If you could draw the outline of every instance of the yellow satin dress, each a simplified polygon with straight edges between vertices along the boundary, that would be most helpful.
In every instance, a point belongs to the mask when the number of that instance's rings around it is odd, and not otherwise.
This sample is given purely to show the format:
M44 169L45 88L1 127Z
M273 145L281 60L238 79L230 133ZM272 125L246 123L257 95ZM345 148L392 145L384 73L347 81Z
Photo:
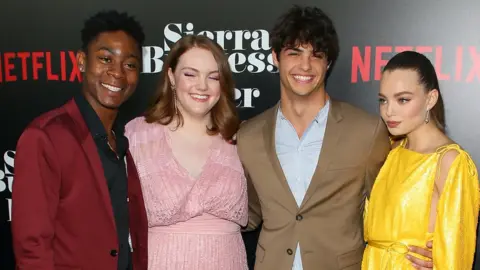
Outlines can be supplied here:
M457 270L471 270L473 264L476 240L476 228L480 207L479 196L480 198L478 173L475 165L469 155L456 144L440 147L436 152L429 154L423 154L409 150L405 148L406 140L404 140L390 152L384 165L380 171L365 207L364 218L364 238L367 243L362 262L362 269L414 269L410 262L405 258L406 254L415 255L409 252L407 246L412 245L424 247L427 241L433 239L433 255L434 269ZM434 191L434 184L439 162L443 154L450 150L455 150L459 152L450 169L441 195L437 205L437 216L434 232L429 234L428 229L432 195Z

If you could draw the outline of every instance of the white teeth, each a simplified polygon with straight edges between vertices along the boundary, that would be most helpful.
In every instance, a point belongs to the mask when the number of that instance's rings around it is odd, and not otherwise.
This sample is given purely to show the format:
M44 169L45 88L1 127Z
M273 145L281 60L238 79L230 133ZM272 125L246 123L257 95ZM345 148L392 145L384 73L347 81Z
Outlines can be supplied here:
M103 86L110 90L110 91L117 92L121 91L123 89L121 88L120 88L109 85L102 83L102 87Z
M208 97L208 95L201 95L191 94L191 95L193 98L206 100Z
M314 77L310 76L305 76L297 75L293 77L297 80L304 81L308 81L312 79Z

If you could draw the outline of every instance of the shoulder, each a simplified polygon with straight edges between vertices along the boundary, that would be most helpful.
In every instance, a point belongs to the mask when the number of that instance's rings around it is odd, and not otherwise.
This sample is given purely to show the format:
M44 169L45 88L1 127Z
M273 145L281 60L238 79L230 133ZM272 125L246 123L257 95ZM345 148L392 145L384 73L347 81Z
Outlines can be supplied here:
M333 114L341 113L343 125L353 132L351 132L351 136L356 136L363 141L368 141L369 139L376 142L381 138L381 144L389 147L391 146L387 129L382 119L378 114L374 114L346 102L333 100L331 110L337 110Z
M220 151L215 151L214 158L215 162L234 170L240 172L242 172L242 167L239 156L238 157L237 147L236 145L226 142L223 138L219 137L218 140L219 146L217 149Z
M455 175L462 175L461 179L466 178L477 178L478 174L477 169L473 160L467 152L457 144L453 143L440 148L440 149L436 151L440 154L439 167L439 174L436 181L437 186L442 189L449 176L452 172ZM451 180L456 181L455 178Z
M148 123L145 121L145 117L141 116L139 117L137 117L128 122L125 126L125 133L133 133L139 130L145 129L146 128Z
M50 137L60 137L68 133L74 133L73 127L75 126L72 118L65 109L63 106L44 113L37 117L29 123L23 133L28 133L33 130L39 131L44 133Z
M375 126L379 123L380 119L380 117L361 108L346 102L335 100L332 101L333 106L340 108L343 117L347 119L347 120L351 120L356 122L358 123L371 125Z
M75 151L71 150L79 146L83 140L85 135L81 132L78 125L69 113L68 113L63 106L42 114L29 123L22 133L18 140L16 147L17 153L28 153L34 149L43 149L46 151L55 151L56 155L62 153L68 156ZM48 152L52 154L54 152Z
M137 117L128 122L125 126L125 136L130 137L137 135L135 134L143 133L156 126L155 123L147 123L145 117L141 116L142 117Z
M475 167L473 160L470 156L460 145L454 143L441 147L438 151L440 154L440 171L446 172L450 171L451 167L466 166Z
M148 142L152 140L160 140L163 136L163 132L164 126L160 124L156 123L147 123L145 117L141 116L133 119L126 124L125 129L125 135L128 139L131 146Z
M261 131L267 120L275 116L275 111L278 107L277 106L273 106L265 111L243 122L242 123L238 132L239 136L247 136L250 134L256 134Z

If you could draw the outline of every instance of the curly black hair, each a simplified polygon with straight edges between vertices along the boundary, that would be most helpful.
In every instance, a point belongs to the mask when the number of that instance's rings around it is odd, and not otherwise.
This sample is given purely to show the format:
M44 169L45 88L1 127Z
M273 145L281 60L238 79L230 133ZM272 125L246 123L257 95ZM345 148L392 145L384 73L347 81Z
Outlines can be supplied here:
M130 16L126 13L120 13L114 10L110 10L108 11L102 11L96 14L85 21L83 29L81 31L82 49L86 54L89 43L98 37L98 35L104 32L119 31L123 31L132 37L137 43L140 53L145 39L145 35L142 27L139 22L134 19L134 17Z
M324 53L332 66L337 59L339 54L339 43L337 33L331 19L320 9L316 7L302 7L295 5L290 9L286 13L279 17L271 32L271 43L273 51L279 56L282 49L287 48L291 48L306 44L310 44L316 53Z

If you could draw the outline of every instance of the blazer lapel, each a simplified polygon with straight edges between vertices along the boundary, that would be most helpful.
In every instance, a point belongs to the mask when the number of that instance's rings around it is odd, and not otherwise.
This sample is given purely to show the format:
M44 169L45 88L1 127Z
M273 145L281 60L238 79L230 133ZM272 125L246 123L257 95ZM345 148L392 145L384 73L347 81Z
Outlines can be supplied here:
M113 210L108 189L107 182L105 178L104 171L98 152L97 147L94 141L79 109L74 100L73 99L64 106L75 122L75 123L79 129L79 136L82 140L82 147L89 162L91 167L92 172L94 176L97 189L102 197L104 207L103 207L106 212L106 215L109 216L113 227L116 229L115 222L113 214Z
M263 132L264 142L267 154L270 161L277 177L284 189L286 193L286 197L288 198L289 204L294 205L296 210L298 210L298 206L291 190L288 183L277 156L275 144L275 135L276 121L279 103L269 112L270 114L267 118L265 126L264 124Z
M322 146L318 162L315 171L313 175L309 186L303 200L300 208L302 209L315 192L321 182L322 176L327 169L330 162L330 158L335 152L337 148L338 138L340 137L342 116L341 109L341 104L333 100L330 100L330 108L327 120L327 123Z

